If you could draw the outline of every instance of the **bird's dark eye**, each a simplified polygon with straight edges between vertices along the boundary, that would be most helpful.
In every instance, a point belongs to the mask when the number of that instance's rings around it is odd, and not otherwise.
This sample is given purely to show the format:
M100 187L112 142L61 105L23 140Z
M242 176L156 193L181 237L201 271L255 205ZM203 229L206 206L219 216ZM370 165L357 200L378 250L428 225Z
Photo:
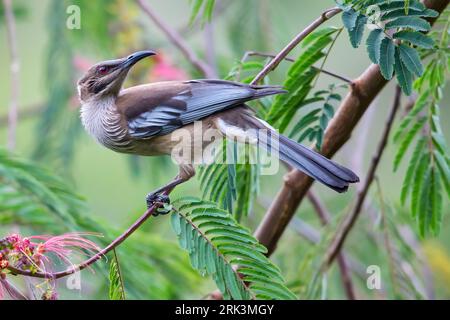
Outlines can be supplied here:
M108 73L110 69L109 67L105 66L100 66L97 68L97 72L102 75L104 75Z

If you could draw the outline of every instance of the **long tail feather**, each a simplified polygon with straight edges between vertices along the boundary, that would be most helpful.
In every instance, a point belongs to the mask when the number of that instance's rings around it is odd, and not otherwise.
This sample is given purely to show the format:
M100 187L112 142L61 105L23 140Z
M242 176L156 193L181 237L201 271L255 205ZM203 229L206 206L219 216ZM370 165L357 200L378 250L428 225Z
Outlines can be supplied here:
M312 150L276 132L267 124L260 120L249 116L247 120L251 122L259 128L269 129L273 138L278 139L278 147L274 148L271 143L271 139L264 138L259 136L260 145L267 150L276 149L279 153L279 158L318 181L338 192L345 192L348 188L349 184L359 182L359 177L349 169L344 167Z

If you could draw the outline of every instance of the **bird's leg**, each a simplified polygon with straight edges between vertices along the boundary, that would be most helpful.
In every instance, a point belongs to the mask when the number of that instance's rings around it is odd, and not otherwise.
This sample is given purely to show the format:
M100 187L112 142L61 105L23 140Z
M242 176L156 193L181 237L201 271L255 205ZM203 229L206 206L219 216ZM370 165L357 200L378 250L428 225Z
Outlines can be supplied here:
M170 204L170 199L168 194L178 185L187 181L195 175L195 168L191 165L180 165L180 171L178 175L170 182L164 186L159 188L156 190L150 193L146 196L147 208L149 208L156 204L159 205ZM170 212L166 210L156 210L153 216L164 215Z

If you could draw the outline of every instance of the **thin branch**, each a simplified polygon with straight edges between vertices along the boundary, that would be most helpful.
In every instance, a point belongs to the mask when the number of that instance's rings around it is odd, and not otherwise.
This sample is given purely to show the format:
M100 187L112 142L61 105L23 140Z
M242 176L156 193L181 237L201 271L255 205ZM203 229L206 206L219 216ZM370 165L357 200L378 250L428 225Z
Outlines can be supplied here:
M328 71L322 68L320 68L312 67L323 73L330 76L343 81L344 82L348 83L348 84L352 85L354 84L353 80L347 77L340 75L337 74L333 72Z
M384 87L388 81L383 78L377 65L372 64L368 68L360 77L353 81L354 83L345 99L342 102L335 116L330 122L325 134L321 152L324 156L331 158L347 141L350 137L353 130L371 103ZM284 178L284 183L281 189L272 203L255 233L255 235L260 242L267 247L270 255L275 250L277 243L313 182L311 178L297 170L291 170ZM450 0L427 0L423 3L429 8L437 11L442 12L448 4Z
M337 259L342 282L346 295L349 300L355 300L356 298L354 287L351 277L351 273L349 269L347 260L343 254L339 252ZM325 226L329 224L331 218L330 214L326 208L317 196L310 190L308 193L308 198L319 217L321 224Z
M326 10L321 15L321 16L314 21L301 32L286 45L286 47L281 50L261 71L253 80L250 84L256 84L260 82L283 61L292 50L306 37L321 25L329 19L342 11L337 7Z
M324 69L323 68L313 67L315 69L322 73L338 79L347 83L351 85L353 85L353 80L349 78ZM241 61L246 61L248 57L252 56L256 56L270 58L274 58L277 56L276 55L268 53L261 52L255 51L247 51L244 55ZM282 59L291 62L295 62L296 60L290 57L285 57Z
M180 34L176 30L172 28L159 17L147 3L143 0L136 0L136 2L143 11L166 35L169 39L181 52L198 71L208 78L216 78L217 76L212 68L207 64L203 61L199 59L195 53L188 45Z
M155 211L160 207L160 204L155 204L151 207L138 219L123 233L108 245L93 256L83 262L79 264L69 268L66 270L54 273L48 272L34 272L18 269L12 266L9 266L8 269L12 274L40 278L54 279L58 279L72 274L80 271L84 269L94 263L100 259L123 242L141 226L148 218L152 216Z
M5 18L6 24L8 43L10 58L11 92L8 119L8 137L7 144L9 150L13 150L16 145L16 138L18 119L18 103L20 86L19 79L19 75L20 65L18 57L17 41L16 24L11 0L3 0Z
M374 156L373 156L371 165L367 174L363 189L359 192L356 204L350 214L346 216L345 220L337 232L326 254L325 266L326 268L330 266L340 251L349 233L353 227L356 221L359 216L369 189L374 179L376 171L388 141L388 139L395 117L400 105L401 95L401 89L397 85L393 105L387 121L379 144Z

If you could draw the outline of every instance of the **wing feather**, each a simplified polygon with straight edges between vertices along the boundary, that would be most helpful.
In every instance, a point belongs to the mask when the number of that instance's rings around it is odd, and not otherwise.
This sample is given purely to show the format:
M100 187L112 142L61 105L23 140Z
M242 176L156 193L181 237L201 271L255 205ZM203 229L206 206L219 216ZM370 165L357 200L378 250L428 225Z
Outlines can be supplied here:
M139 99L123 97L121 108L126 110L129 132L133 138L147 138L167 134L183 126L221 111L240 105L244 102L264 96L285 92L278 87L255 86L220 80L193 80L179 83L177 87L172 82L141 86L140 92L133 92ZM134 94L130 91L129 95Z

